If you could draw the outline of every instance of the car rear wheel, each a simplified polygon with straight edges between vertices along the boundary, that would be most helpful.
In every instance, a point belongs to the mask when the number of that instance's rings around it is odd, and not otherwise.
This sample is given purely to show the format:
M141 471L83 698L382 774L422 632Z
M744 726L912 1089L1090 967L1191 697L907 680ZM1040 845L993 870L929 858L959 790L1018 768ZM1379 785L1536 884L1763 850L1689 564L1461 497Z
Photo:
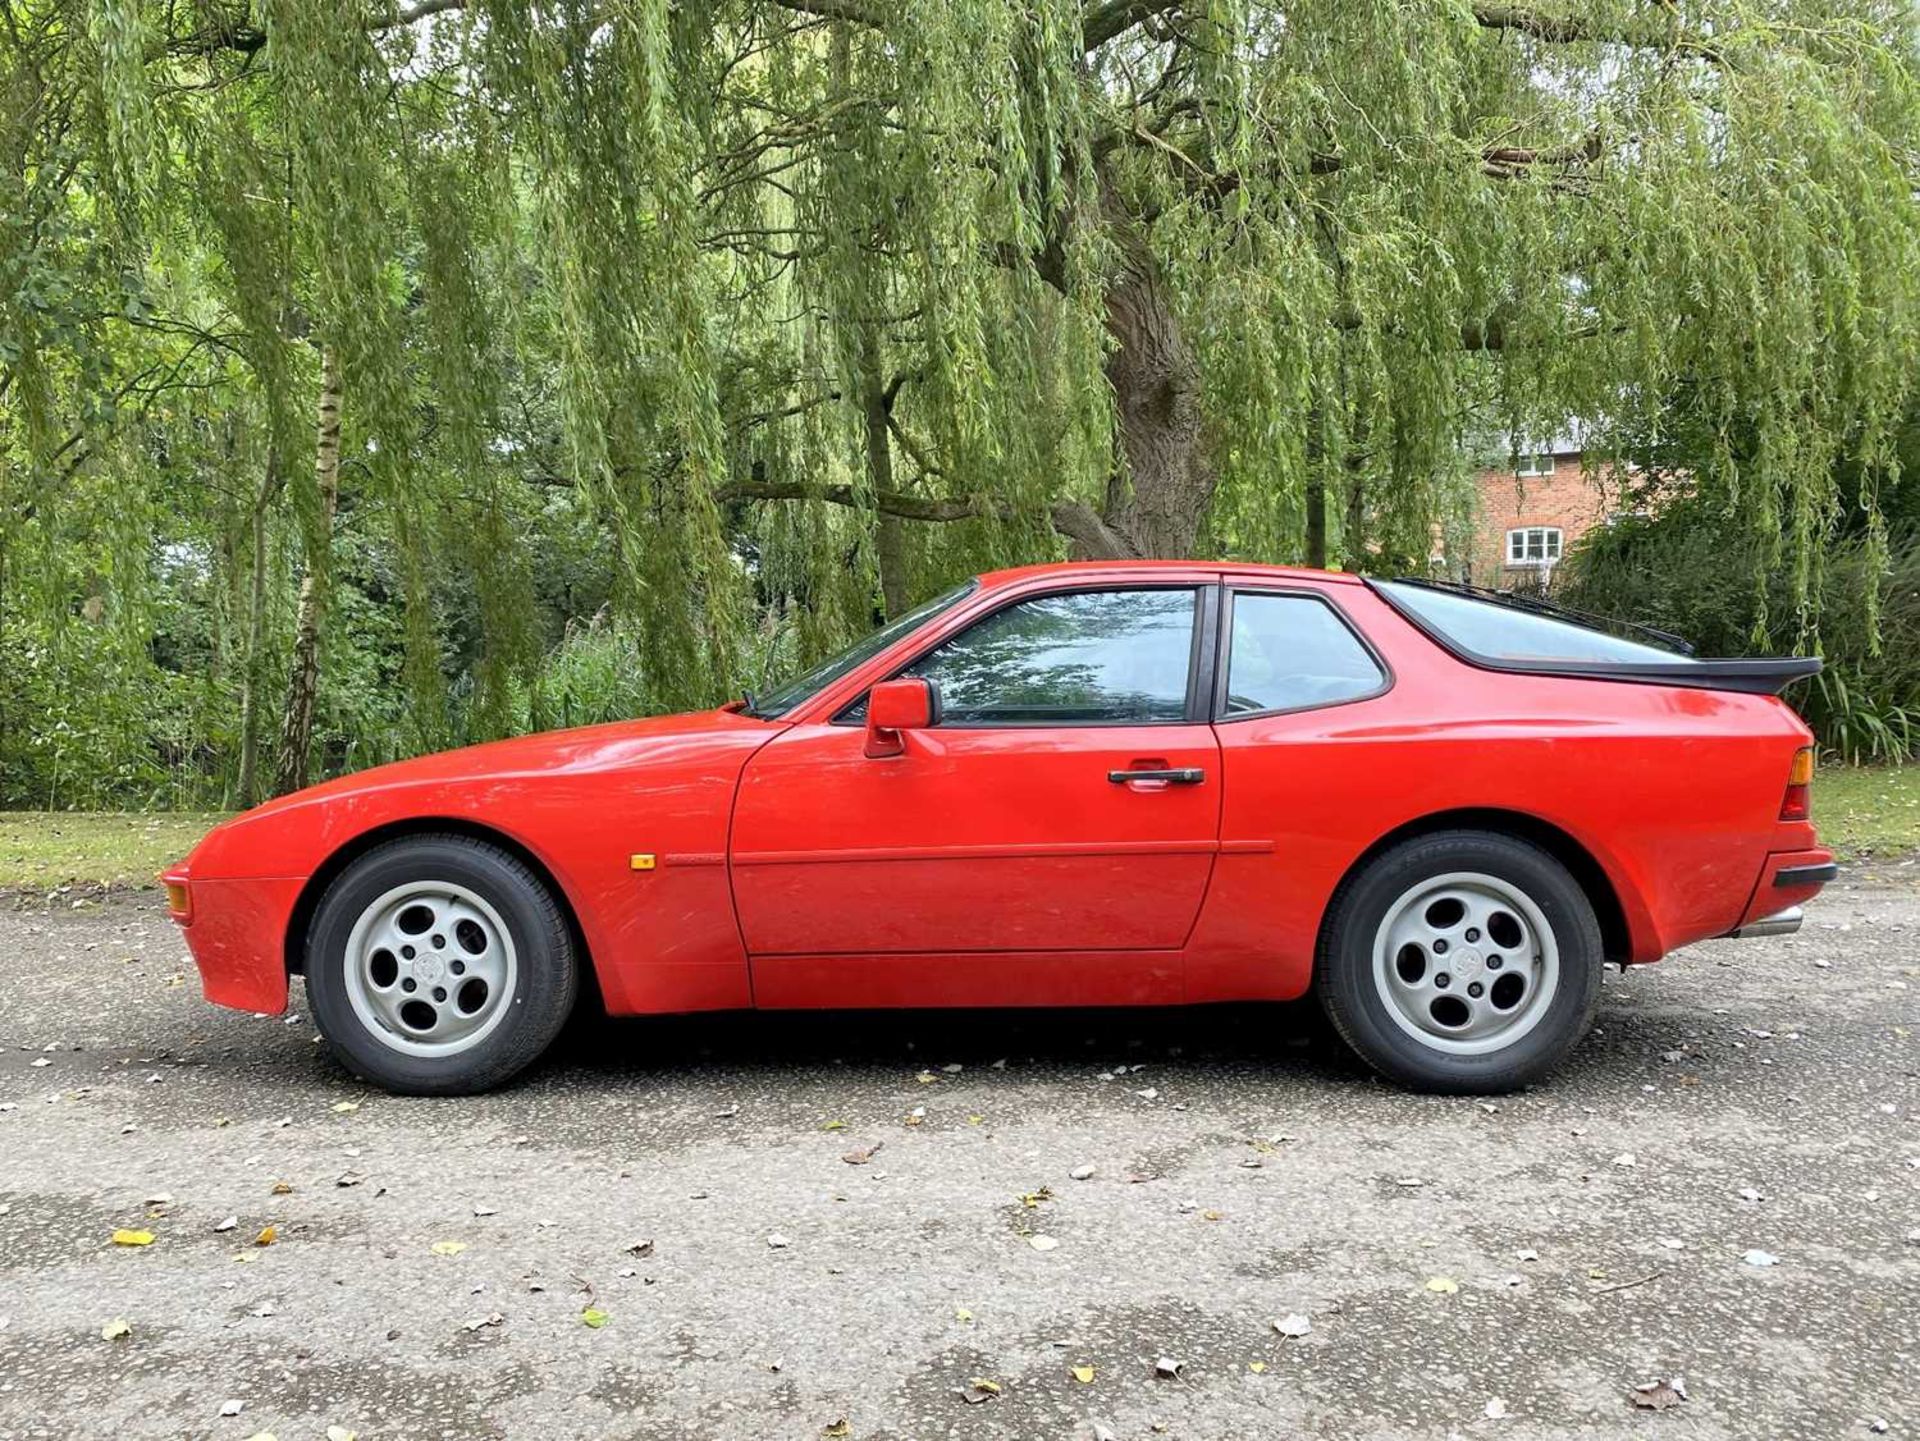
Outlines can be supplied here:
M1317 984L1324 1007L1339 1033L1376 1071L1418 1090L1465 1094L1499 1093L1527 1084L1558 1062L1586 1033L1597 1004L1604 947L1592 905L1581 887L1555 858L1525 840L1490 832L1449 831L1416 838L1386 851L1345 884L1335 898L1318 957Z
M468 1094L499 1086L538 1057L558 1033L574 1003L578 980L570 930L550 891L521 861L497 846L462 835L431 835L398 839L378 846L351 864L327 889L309 927L305 957L307 987L315 1018L332 1050L350 1069L390 1090L406 1094Z

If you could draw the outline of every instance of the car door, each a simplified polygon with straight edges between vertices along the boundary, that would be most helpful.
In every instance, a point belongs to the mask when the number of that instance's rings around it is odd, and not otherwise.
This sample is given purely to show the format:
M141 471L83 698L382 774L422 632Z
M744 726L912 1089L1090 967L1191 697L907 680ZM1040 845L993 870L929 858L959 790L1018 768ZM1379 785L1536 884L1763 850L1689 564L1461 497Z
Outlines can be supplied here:
M906 733L903 755L866 756L863 698L826 722L795 725L761 749L747 765L737 797L730 849L735 900L760 1004L995 1003L1175 999L1179 970L1165 958L1185 944L1205 893L1217 844L1220 804L1218 744L1206 719L1214 589L1189 585L1087 587L1020 596L909 662L901 673L931 680L941 699L937 724ZM1098 954L1118 959L1069 971L982 959ZM813 997L810 989L864 976L867 992ZM782 965L782 958L838 957L839 965ZM848 964L856 958L890 958L883 968ZM1126 955L1159 955L1146 967L1126 964Z

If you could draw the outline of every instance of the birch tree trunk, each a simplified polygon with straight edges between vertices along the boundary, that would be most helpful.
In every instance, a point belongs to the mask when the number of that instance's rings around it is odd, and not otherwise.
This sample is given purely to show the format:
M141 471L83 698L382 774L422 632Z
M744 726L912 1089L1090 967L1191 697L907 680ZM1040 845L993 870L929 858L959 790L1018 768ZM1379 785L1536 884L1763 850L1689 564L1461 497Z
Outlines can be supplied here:
M241 749L237 787L239 808L245 809L257 803L259 782L259 696L261 688L267 594L267 525L269 514L284 482L278 447L269 446L264 474L250 513L250 572L244 657L241 679Z
M319 524L313 530L298 596L296 632L288 694L281 731L276 781L276 795L301 789L307 784L319 671L319 650L330 571L331 528L339 492L341 380L336 352L328 346L322 351L322 376L319 396L315 474L320 510Z

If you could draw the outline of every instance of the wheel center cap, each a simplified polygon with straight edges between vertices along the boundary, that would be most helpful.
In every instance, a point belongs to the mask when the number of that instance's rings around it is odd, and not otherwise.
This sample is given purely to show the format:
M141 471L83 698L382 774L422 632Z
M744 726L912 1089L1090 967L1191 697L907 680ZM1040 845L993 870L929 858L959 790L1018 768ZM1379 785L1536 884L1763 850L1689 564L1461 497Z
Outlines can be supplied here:
M427 982L437 982L444 974L444 963L439 956L425 953L416 958L412 968L417 979Z
M1482 953L1476 949L1464 949L1456 953L1453 969L1460 976L1470 978L1479 976L1485 968Z

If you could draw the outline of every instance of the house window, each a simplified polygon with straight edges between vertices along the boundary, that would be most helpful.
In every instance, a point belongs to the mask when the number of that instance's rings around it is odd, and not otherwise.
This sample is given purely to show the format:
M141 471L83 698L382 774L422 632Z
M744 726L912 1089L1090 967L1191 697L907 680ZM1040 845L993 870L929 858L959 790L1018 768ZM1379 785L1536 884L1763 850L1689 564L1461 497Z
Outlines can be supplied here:
M1524 453L1518 457L1517 474L1521 477L1537 477L1552 476L1555 468L1554 456L1549 452Z
M1562 530L1557 527L1536 526L1512 529L1507 532L1507 563L1511 566L1546 566L1557 562L1562 556Z

